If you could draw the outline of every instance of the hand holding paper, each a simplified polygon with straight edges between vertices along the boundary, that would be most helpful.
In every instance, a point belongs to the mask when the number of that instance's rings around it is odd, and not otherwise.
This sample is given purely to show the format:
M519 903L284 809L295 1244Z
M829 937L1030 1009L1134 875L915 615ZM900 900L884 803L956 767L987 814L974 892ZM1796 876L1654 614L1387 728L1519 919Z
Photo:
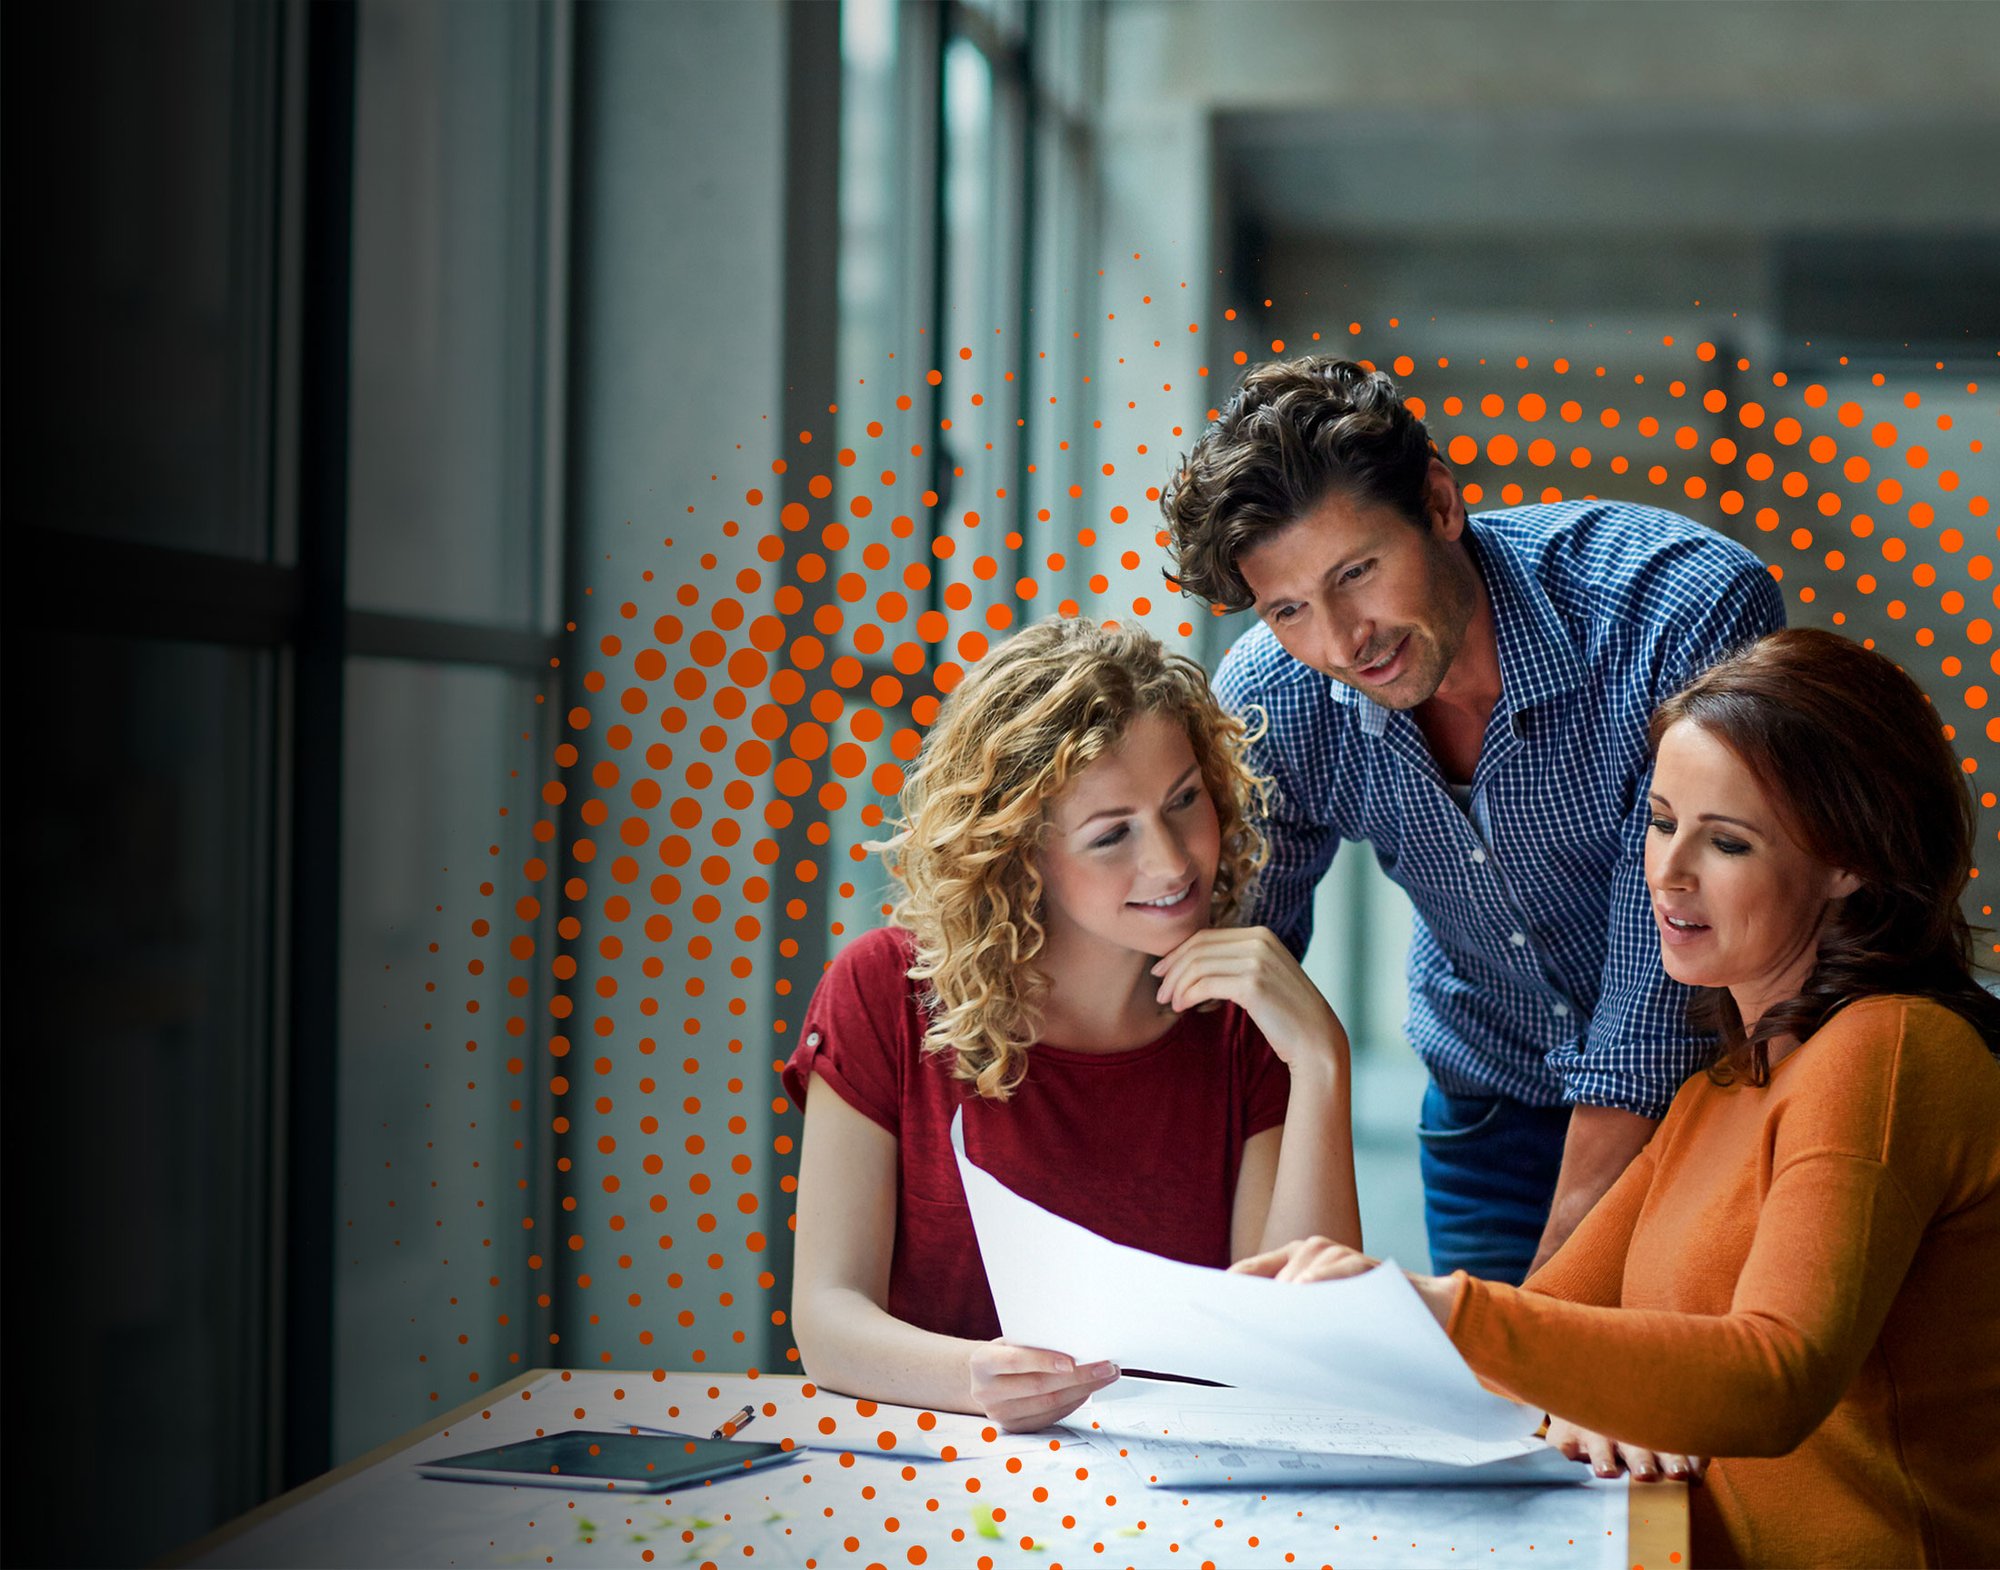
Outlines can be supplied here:
M1120 1375L1113 1362L1079 1363L1061 1352L997 1341L975 1348L970 1361L972 1400L1001 1427L1013 1432L1035 1432L1055 1424Z
M1232 1273L1253 1275L1283 1282L1308 1282L1349 1279L1381 1267L1383 1262L1363 1254L1360 1250L1321 1237L1297 1240L1261 1254L1236 1261L1230 1268ZM1410 1276L1412 1286L1442 1328L1448 1324L1456 1291L1449 1279L1426 1276Z
M1532 1433L1541 1417L1482 1388L1399 1268L1374 1269L1351 1279L1309 1283L1274 1281L1178 1262L1111 1242L1018 1196L967 1159L961 1122L954 1120L953 1143L996 1308L1008 1339L1028 1345L1062 1348L1080 1363L1099 1360L1276 1393L1355 1413L1419 1424L1470 1440L1518 1440Z

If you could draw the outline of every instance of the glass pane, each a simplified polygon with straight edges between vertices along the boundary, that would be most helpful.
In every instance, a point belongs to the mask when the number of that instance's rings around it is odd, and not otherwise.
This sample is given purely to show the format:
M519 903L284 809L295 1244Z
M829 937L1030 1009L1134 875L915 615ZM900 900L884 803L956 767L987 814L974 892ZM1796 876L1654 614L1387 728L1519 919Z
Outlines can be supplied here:
M490 671L354 659L346 683L335 1300L334 1459L345 1460L533 1364L532 1297L527 1268L535 1096L546 1075L546 1033L513 1035L507 1021L534 1018L534 997L510 998L506 942L525 931L515 912L536 813L531 687L521 678Z
M265 416L268 388L276 40L281 12L208 0L107 11L82 5L10 9L7 48L31 69L10 76L9 122L21 125L9 157L9 207L17 240L7 262L8 331L5 508L10 525L27 524L249 557L267 554Z
M955 632L951 650L959 659L971 658L1012 623L1019 551L1006 540L1019 527L1020 486L1014 472L1017 430L1014 424L1020 378L1015 262L1019 233L1009 134L1016 116L998 111L1013 106L1015 94L996 92L991 66L975 44L954 37L945 58L946 183L943 195L946 226L946 290L942 320L942 415L936 435L943 473L935 532L952 545L937 567Z
M919 500L929 480L929 459L911 450L924 447L931 392L923 378L931 354L913 328L919 311L902 248L911 220L901 144L896 0L845 0L842 6L842 134L840 183L838 467L833 470L832 516L848 531L848 543L835 553L835 590L843 623L830 638L837 651L887 658L883 651L911 637L914 616L929 606L927 590L914 586L908 569L929 563L928 513Z
M32 828L9 843L10 902L17 917L4 1028L12 1044L4 1131L14 1195L7 1221L22 1320L7 1369L9 1410L37 1427L46 1457L6 1525L10 1562L149 1564L262 1498L264 1294L269 1271L266 1118L269 1017L270 657L174 643L56 639L38 651L34 764L15 773L18 818ZM105 1508L104 1476L119 1475L118 1508ZM144 1436L145 1465L130 1466L132 1436Z
M1046 615L1065 603L1090 601L1088 552L1079 547L1078 537L1088 518L1082 503L1068 495L1071 484L1087 485L1094 432L1081 413L1090 407L1083 384L1087 363L1080 334L1086 327L1084 296L1088 167L1077 142L1049 117L1037 129L1036 246L1030 339L1023 436L1032 467L1025 490L1026 571L1041 587L1036 603Z
M830 840L827 859L834 892L827 908L834 952L856 935L887 923L902 887L891 877L880 855L866 847L889 837L897 810L896 797L878 795L871 784L879 767L901 763L890 747L893 734L911 723L906 711L891 710L883 733L862 744L867 764L847 787L843 806L829 814Z
M534 7L421 4L368 0L359 19L354 203L349 585L351 602L367 609L525 624L533 619L538 558L536 424L538 14Z

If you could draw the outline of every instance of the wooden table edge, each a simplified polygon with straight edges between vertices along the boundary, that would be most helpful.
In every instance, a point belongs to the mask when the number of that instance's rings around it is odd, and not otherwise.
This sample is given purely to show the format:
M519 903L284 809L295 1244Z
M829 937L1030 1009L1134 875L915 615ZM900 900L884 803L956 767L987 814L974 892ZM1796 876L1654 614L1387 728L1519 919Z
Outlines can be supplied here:
M1637 1570L1690 1570L1690 1529L1688 1484L1677 1480L1630 1484L1628 1492L1628 1563Z
M557 1371L547 1368L534 1368L440 1416L282 1494L221 1525L197 1541L158 1561L161 1570L186 1565L265 1521L291 1509L331 1487L523 1391L537 1381Z

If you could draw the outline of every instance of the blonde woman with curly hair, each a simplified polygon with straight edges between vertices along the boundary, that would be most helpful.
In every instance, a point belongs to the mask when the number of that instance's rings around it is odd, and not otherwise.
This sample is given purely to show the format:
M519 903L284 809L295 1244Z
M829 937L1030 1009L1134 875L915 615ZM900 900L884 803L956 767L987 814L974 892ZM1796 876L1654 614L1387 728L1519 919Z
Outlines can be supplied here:
M1118 1376L1117 1368L1002 1342L948 1135L961 1109L970 1157L1025 1197L1118 1242L1214 1268L1310 1233L1360 1242L1350 1136L1349 1041L1332 1009L1269 930L1236 926L1265 849L1252 820L1262 785L1245 764L1245 727L1219 706L1200 667L1140 631L1071 619L1031 626L991 651L944 702L903 793L901 820L882 850L903 891L892 924L849 943L818 986L784 1081L806 1112L798 1191L793 1329L807 1370L822 1385L878 1400L984 1414L1011 1430L1044 1428Z

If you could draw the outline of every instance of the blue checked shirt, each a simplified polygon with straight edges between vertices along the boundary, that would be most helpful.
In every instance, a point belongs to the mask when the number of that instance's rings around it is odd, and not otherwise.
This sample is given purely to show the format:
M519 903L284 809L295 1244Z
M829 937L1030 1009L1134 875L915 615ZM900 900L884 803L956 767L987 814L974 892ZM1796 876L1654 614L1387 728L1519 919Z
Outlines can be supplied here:
M1410 1040L1441 1090L1458 1095L1503 1095L1534 1105L1595 1104L1657 1117L1712 1045L1688 1026L1689 991L1664 976L1642 868L1651 763L1645 733L1653 708L1717 658L1784 624L1782 600L1765 567L1743 548L1673 513L1623 503L1567 502L1476 515L1466 535L1493 605L1502 685L1471 784L1470 814L1456 805L1414 720L1294 660L1261 622L1224 656L1215 687L1233 711L1264 710L1270 725L1252 760L1272 782L1271 859L1258 886L1256 917L1302 955L1311 935L1313 893L1342 840L1369 841L1385 873L1412 897L1417 919L1408 963Z

